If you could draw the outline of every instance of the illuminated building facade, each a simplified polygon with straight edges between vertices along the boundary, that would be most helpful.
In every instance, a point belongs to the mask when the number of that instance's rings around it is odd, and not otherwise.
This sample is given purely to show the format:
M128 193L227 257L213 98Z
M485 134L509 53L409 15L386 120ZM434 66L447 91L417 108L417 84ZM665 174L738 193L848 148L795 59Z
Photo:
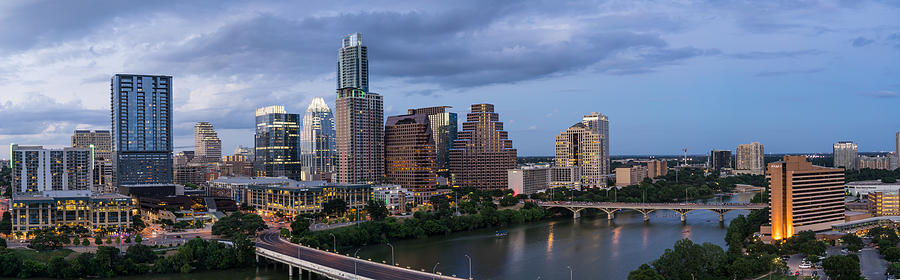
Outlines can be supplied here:
M471 113L467 114L467 120L462 124L462 128L450 151L450 170L452 186L473 187L480 189L506 189L508 181L508 170L515 169L517 165L517 152L508 136L508 132L503 130L503 123L499 121L499 114L494 111L494 104L473 104L471 108Z
M408 109L408 114L426 114L430 124L431 134L434 140L438 170L440 172L444 172L448 170L449 166L449 150L452 146L454 140L457 139L458 121L457 113L448 112L449 106L439 106L435 107L431 107L412 109Z
M580 172L581 187L591 188L607 186L606 178L609 172L609 152L606 144L604 132L599 128L608 127L608 120L601 114L595 113L584 117L582 122L573 125L555 137L555 162L557 167L577 167Z
M91 190L94 183L93 177L94 157L91 148L78 148L46 149L41 146L23 146L11 144L11 185L14 193L37 193L47 191L80 190Z
M302 172L300 157L299 136L299 114L289 114L285 111L284 106L268 106L256 110L255 157L255 167L257 176L274 177L284 176L296 180L301 180Z
M770 212L770 224L761 228L764 239L779 240L791 237L796 233L804 230L821 231L830 229L832 224L844 222L844 170L840 168L830 168L812 165L804 156L785 156L782 161L769 163L766 171L771 191L769 200Z
M436 174L437 168L435 146L433 141L432 132L428 116L424 114L416 114L412 115L389 116L385 126L385 176L393 183L414 191L426 191L436 187Z
M322 97L315 97L307 109L303 118L303 122L301 134L301 145L300 149L304 175L306 180L319 180L325 178L330 179L330 175L334 172L335 158L336 158L335 129L334 116Z
M565 167L555 166L550 168L550 187L555 188L560 187L570 189L574 189L581 190L581 177L580 168L576 166L571 166Z
M12 218L12 231L19 235L38 229L52 228L63 225L74 226L82 226L92 230L104 229L108 232L123 232L131 226L134 207L134 202L132 198L118 194L92 194L88 191L48 191L40 193L15 195L11 201L10 211Z
M867 196L869 212L874 216L900 216L900 193L896 192L870 192Z
M330 184L324 181L306 181L293 184L279 186L271 185L267 186L257 185L247 185L247 197L248 205L255 208L261 215L272 216L278 213L290 216L301 214L317 213L323 211L325 202L335 199L340 199L346 202L348 208L362 210L373 196L371 184Z
M173 183L172 108L172 76L117 74L111 79L111 114L114 157L113 162L115 184L119 186L124 185L169 184Z
M336 104L336 124L337 164L336 177L333 177L334 181L342 183L363 183L376 182L382 180L384 176L384 150L385 146L384 135L384 124L383 99L381 95L354 88L344 88L338 90Z
M342 46L338 51L337 80L337 89L348 88L354 88L369 92L368 73L367 46L363 45L361 33L353 33L342 38Z

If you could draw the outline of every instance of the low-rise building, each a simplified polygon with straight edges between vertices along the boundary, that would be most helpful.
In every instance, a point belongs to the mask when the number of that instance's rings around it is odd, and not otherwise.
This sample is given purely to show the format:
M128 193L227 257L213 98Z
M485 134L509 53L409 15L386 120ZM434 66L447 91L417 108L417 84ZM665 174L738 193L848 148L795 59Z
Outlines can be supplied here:
M654 159L647 162L648 178L654 178L666 175L668 169L667 162L662 160Z
M580 168L576 166L569 166L565 167L555 166L550 168L550 188L563 188L581 190L581 177Z
M845 183L845 187L847 191L850 195L864 197L870 193L875 192L900 192L900 183L884 183L879 180L869 180L867 181L858 181Z
M525 166L517 169L508 170L508 187L512 190L514 195L524 194L529 195L533 194L539 191L545 190L549 188L551 179L549 166Z
M868 193L868 207L873 216L900 216L900 193L896 192L879 192L872 192Z
M616 186L619 187L640 184L647 176L647 168L643 166L633 166L631 167L626 167L616 168Z
M340 199L346 202L348 208L363 209L369 200L373 197L371 184L333 184L323 181L305 181L289 185L272 185L268 186L254 185L247 186L247 195L248 205L256 209L259 214L270 217L278 214L288 216L321 212L324 208L324 204L330 200Z
M892 170L894 165L893 163L894 157L888 156L859 156L857 161L858 169L862 169L867 168L871 169Z
M227 197L232 199L239 204L245 204L249 202L247 196L247 187L251 185L264 186L285 186L298 184L300 182L284 177L224 177L224 176L208 182L207 195L212 196Z
M98 230L102 229L108 232L123 232L131 226L135 204L133 199L127 196L109 193L105 194L93 194L89 191L46 191L38 193L15 194L10 202L10 211L12 218L12 231L18 235L27 238L27 232L39 229L52 228L63 225L74 226L82 226L92 230Z

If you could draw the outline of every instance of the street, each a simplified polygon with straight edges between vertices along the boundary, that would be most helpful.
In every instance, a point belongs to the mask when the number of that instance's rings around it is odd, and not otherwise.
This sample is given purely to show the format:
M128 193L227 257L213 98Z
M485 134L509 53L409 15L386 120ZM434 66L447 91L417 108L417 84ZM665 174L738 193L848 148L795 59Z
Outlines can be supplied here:
M882 280L886 279L885 273L887 268L888 262L882 258L877 249L870 247L865 247L858 253L860 261L860 269L863 276L864 277L869 280Z

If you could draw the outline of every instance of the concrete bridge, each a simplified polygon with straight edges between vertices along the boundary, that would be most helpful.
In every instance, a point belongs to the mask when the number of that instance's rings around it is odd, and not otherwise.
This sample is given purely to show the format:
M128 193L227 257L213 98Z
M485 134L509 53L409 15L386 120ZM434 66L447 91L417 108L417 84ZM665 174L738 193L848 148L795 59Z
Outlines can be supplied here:
M278 232L270 230L260 234L256 247L257 262L261 257L278 263L285 264L288 268L290 277L292 277L295 270L302 275L306 273L315 274L330 279L342 280L371 279L395 279L430 280L434 279L447 280L454 280L463 278L450 277L402 267L379 263L315 249L301 246L286 241L281 238Z
M537 201L538 205L545 208L564 208L573 212L573 218L579 218L582 210L590 208L595 209L599 209L607 214L609 220L614 220L616 211L625 210L633 210L643 214L644 221L649 221L649 217L650 213L660 210L667 210L675 212L679 214L682 222L686 222L686 213L696 210L708 210L719 214L719 222L724 222L724 214L732 210L748 210L761 209L767 207L767 204L757 203L655 203L628 203L606 202L582 202L560 201Z

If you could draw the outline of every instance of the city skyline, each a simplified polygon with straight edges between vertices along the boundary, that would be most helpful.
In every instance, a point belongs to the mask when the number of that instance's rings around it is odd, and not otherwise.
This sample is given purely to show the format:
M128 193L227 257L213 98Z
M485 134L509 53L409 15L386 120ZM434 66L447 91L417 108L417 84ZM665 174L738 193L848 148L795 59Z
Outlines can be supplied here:
M762 142L770 153L829 153L830 144L847 139L858 143L861 152L894 150L892 105L900 102L899 85L891 81L899 69L882 58L897 55L896 13L900 7L884 2L781 4L692 3L684 7L667 4L648 6L615 1L605 5L576 2L547 10L541 2L529 5L465 2L449 7L435 3L382 5L380 14L365 4L306 7L309 13L291 14L290 4L268 3L219 3L223 10L243 12L198 11L199 4L186 3L178 10L158 4L138 12L154 20L142 25L120 25L112 10L122 3L91 9L75 4L68 9L46 9L37 3L2 7L11 15L2 19L4 26L22 26L30 17L49 20L20 30L4 30L6 40L0 41L0 70L8 77L0 89L0 117L13 121L0 130L0 143L65 145L74 129L108 129L106 86L115 73L147 73L173 76L173 146L190 146L194 122L208 121L217 127L225 151L252 144L253 110L271 104L284 104L289 112L301 112L314 96L326 96L327 105L334 107L335 51L343 35L361 32L372 49L371 90L384 96L385 115L401 114L411 107L454 106L453 113L464 113L470 104L491 103L502 107L510 135L522 156L553 156L553 136L570 125L569 120L593 111L600 111L617 121L611 126L610 155L679 154L683 146L693 155L716 149L732 149L741 143ZM783 117L809 123L790 138L779 137L790 128L775 122ZM848 112L827 125L817 121L822 111L848 107ZM190 11L201 12L215 24L199 24ZM715 16L699 15L699 7L712 11ZM463 20L475 13L484 16L482 20ZM54 17L61 10L69 11L72 17ZM256 32L275 27L285 32ZM0 158L9 159L9 151L0 151ZM360 23L347 18L374 20ZM566 103L547 101L580 100Z

